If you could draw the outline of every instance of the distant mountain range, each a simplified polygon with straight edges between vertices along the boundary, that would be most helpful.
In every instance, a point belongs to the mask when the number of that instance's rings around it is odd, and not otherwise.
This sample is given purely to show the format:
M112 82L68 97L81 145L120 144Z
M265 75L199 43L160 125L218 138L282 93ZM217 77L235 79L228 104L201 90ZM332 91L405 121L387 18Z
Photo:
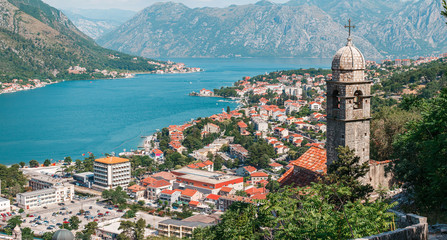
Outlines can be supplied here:
M135 16L136 12L132 11L116 9L67 9L63 10L63 12L78 28L80 30L90 37L95 39L105 34L118 27L130 19Z
M48 79L66 79L72 77L67 70L70 66L79 66L84 67L91 72L95 69L142 71L150 71L156 69L155 65L148 64L148 59L140 58L100 47L90 38L78 30L68 18L60 11L44 3L40 0L0 0L0 82L10 81L15 78L26 80L30 78Z
M179 3L157 3L141 11L131 19L119 27L96 40L101 46L129 53L149 57L232 57L236 56L249 57L332 57L336 50L345 44L348 33L344 26L350 17L357 27L353 31L354 43L360 48L367 58L410 57L447 52L447 26L440 14L441 8L441 0L409 0L405 1L389 0L292 0L284 4L276 4L266 1L248 5L232 5L226 8L191 8Z

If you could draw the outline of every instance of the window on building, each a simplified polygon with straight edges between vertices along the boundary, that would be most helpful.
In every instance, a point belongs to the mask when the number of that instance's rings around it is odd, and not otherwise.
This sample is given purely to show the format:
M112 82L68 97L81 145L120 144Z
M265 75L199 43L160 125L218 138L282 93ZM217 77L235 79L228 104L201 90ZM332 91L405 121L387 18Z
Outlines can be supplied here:
M340 109L340 101L339 92L338 90L334 90L332 94L332 100L333 108L336 109Z
M360 90L356 90L358 91L355 91L354 96L354 109L362 109L363 107L363 95L361 91Z

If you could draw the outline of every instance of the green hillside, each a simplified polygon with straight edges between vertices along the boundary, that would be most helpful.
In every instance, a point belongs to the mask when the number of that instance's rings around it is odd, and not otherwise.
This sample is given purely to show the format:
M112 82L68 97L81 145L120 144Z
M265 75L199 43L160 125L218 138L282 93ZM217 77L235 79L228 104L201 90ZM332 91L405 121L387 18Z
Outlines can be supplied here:
M26 80L30 78L47 79L67 79L80 78L81 76L69 74L67 70L70 66L78 66L87 68L87 74L82 74L82 78L89 77L101 77L103 74L93 74L95 69L103 70L130 71L151 71L157 69L157 65L149 64L148 61L157 61L129 55L100 47L91 39L79 31L65 15L60 11L44 3L40 0L2 0L0 4L0 76L0 82L8 82L14 79L21 79Z

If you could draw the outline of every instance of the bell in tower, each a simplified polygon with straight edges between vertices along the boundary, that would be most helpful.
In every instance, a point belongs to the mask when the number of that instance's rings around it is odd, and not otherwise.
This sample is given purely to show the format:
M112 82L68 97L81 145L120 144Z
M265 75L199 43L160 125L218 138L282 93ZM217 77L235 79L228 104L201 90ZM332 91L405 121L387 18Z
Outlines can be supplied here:
M327 81L327 141L326 145L327 153L327 164L329 165L338 158L336 148L340 146L346 146L355 151L355 154L360 157L360 164L370 160L370 121L371 119L370 110L371 88L372 82L365 80L365 59L359 49L354 46L350 35L352 26L349 19L349 25L344 27L349 27L349 35L346 46L342 47L335 55L332 62L332 79Z

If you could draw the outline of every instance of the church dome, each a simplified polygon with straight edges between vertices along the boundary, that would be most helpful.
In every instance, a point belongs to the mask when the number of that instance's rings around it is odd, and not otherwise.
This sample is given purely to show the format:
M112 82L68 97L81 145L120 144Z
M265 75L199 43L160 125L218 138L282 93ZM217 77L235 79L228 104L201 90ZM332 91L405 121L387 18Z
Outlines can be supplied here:
M353 45L351 38L348 38L348 42L347 42L346 46L345 46L338 50L333 59L332 64L332 70L346 70L350 71L355 70L364 70L365 68L365 60L362 53L361 54L360 50Z
M68 230L64 229L61 229L57 231L53 234L52 240L74 240L75 238L72 232Z

